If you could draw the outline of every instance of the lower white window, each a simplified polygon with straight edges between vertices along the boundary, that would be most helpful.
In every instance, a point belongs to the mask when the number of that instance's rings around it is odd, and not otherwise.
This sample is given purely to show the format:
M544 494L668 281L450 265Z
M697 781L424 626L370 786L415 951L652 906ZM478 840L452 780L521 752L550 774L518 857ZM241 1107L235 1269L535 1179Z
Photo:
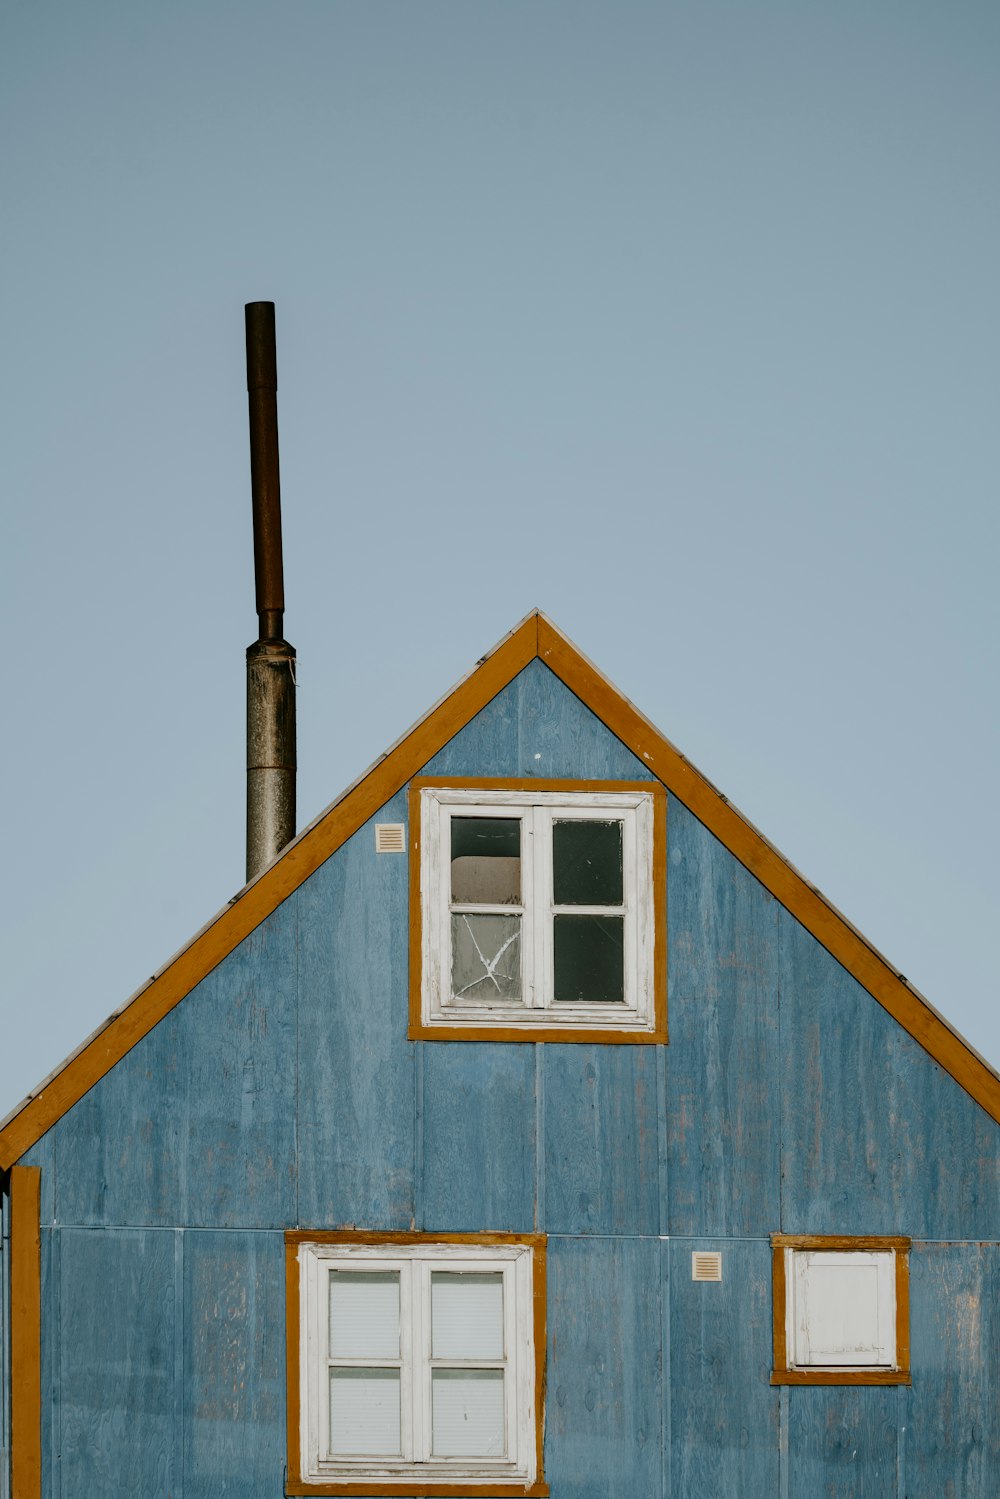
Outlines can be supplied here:
M299 1330L300 1480L348 1493L351 1483L409 1484L452 1486L515 1484L519 1493L531 1488L538 1475L538 1378L534 1316L534 1245L523 1243L426 1242L302 1242L298 1244Z

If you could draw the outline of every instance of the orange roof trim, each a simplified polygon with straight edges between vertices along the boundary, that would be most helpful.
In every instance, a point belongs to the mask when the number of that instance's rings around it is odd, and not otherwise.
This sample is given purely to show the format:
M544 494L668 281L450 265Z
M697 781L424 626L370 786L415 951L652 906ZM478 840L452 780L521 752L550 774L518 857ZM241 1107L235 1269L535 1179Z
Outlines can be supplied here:
M535 658L545 663L846 969L968 1093L1000 1124L1000 1076L889 963L539 611L534 611L480 661L466 677L295 840L0 1125L0 1170L7 1170L185 996Z

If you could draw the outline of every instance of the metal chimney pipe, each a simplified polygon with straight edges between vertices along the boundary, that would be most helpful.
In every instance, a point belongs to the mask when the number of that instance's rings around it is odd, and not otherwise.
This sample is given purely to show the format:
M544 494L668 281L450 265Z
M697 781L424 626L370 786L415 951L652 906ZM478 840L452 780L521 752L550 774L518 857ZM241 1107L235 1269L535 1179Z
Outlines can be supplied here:
M256 302L245 305L246 340L256 593L259 632L257 641L247 647L247 824L246 875L248 882L261 872L295 835L296 730L295 725L295 649L282 637L284 607L276 392L277 388L274 303Z

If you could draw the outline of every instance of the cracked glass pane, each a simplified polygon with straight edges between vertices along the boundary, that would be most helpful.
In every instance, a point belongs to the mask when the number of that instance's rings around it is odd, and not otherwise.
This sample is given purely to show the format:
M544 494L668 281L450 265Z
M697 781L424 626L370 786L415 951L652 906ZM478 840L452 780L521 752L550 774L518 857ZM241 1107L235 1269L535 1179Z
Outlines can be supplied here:
M624 922L622 917L597 915L569 916L556 914L554 918L554 997L556 1001L599 1002L624 1002L624 976L623 953Z
M521 826L519 818L456 817L451 818L451 897L454 904L520 904L521 893L520 866Z
M452 994L455 999L520 1000L522 995L520 938L522 917L471 913L452 913Z
M623 825L621 821L568 820L553 822L553 864L554 900L557 905L621 906L623 902Z

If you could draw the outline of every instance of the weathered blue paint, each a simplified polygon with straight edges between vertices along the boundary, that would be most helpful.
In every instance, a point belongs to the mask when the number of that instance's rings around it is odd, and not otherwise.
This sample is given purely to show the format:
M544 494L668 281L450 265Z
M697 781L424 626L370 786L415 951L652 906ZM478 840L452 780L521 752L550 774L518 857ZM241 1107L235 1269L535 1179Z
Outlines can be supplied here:
M183 1355L182 1414L184 1499L212 1499L228 1493L265 1494L281 1490L275 1482L285 1463L284 1250L281 1234L256 1232L190 1232L183 1234Z
M552 1238L549 1242L548 1390L545 1470L554 1496L564 1499L605 1499L612 1494L637 1499L653 1499L661 1493L664 1400L660 1310L660 1246L657 1238Z
M299 1217L301 1222L393 1228L409 1228L414 1214L415 1113L414 1046L406 1040L408 979L407 859L401 855L375 855L374 822L366 824L300 889L299 1045L298 1049ZM398 796L385 808L381 821L406 821L405 796Z
M99 1232L83 1229L60 1230L52 1272L58 1283L58 1325L49 1334L56 1339L52 1355L59 1387L58 1416L59 1441L53 1491L62 1499L82 1494L170 1494L177 1487L174 1415L174 1347L176 1307L174 1291L174 1234L157 1229L107 1228Z
M374 853L374 821L407 822L405 788L351 839L37 1144L24 1161L42 1167L45 1499L101 1494L280 1496L285 1447L283 1227L545 1231L549 1236L547 1473L554 1499L883 1499L996 1499L1000 1473L1000 1130L673 797L668 806L669 1047L408 1042L408 859ZM913 1389L771 1388L770 1232L911 1234ZM648 780L649 772L544 666L535 661L425 767L425 774ZM723 1251L723 1283L693 1284L689 1256L695 1246Z
M911 1335L913 1364L920 1372L911 1389L904 1391L901 1418L906 1430L906 1499L957 1499L1000 1492L1000 1434L996 1414L1000 1384L1000 1244L921 1244L911 1257Z
M544 1227L551 1232L577 1234L657 1234L660 1228L657 1091L658 1049L650 1047L561 1044L544 1047L542 1077L545 1096L544 1165L546 1192Z
M771 1385L771 1257L768 1243L736 1239L673 1238L662 1248L669 1265L669 1359L671 1398L671 1499L702 1499L709 1494L732 1499L777 1498L779 1481L779 1390ZM691 1279L691 1253L696 1250L720 1251L723 1265L721 1283L698 1283Z
M770 1235L779 1221L780 1077L777 959L777 901L672 797L668 813L668 1109L670 1201L666 1231L675 1234Z
M533 1233L536 1225L536 1100L534 1047L529 1044L474 1044L423 1047L421 1086L422 1176L418 1228L472 1233L485 1225L502 1230ZM469 1170L471 1161L479 1163L479 1170Z

